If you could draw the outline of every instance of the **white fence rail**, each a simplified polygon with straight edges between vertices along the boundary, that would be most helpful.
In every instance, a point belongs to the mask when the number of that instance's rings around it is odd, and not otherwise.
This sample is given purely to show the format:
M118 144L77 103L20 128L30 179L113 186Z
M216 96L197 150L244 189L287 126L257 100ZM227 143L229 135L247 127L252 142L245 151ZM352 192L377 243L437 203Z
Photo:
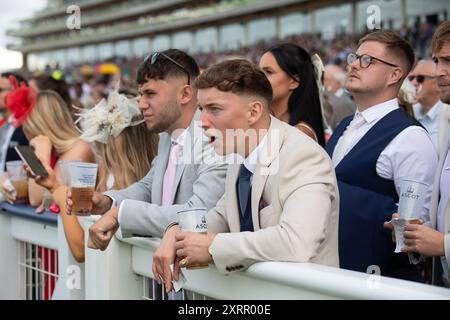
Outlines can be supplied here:
M32 246L41 246L51 249L58 249L59 273L57 268L46 274L58 280L53 299L245 299L450 299L450 289L441 288L417 283L306 263L291 263L269 262L255 264L246 271L224 276L212 265L207 269L183 271L187 281L182 292L174 296L166 295L163 288L155 283L151 269L153 254L159 243L159 239L147 238L122 239L119 233L111 242L107 250L103 252L86 248L86 260L84 264L76 264L71 256L64 238L64 234L61 223L55 224L41 219L33 221L30 217L19 216L14 212L4 212L0 217L0 253L4 258L0 260L0 299L30 299L45 298L46 281L33 274L35 264L40 262L39 253ZM93 216L81 220L86 231L95 220Z
M1 205L5 214L0 214L0 252L2 256L0 264L0 280L2 284L0 294L0 299L17 299L42 300L51 298L58 278L58 232L56 224L56 218L47 213L43 215L36 215L32 209L25 206L14 207L14 212L6 211L13 206Z

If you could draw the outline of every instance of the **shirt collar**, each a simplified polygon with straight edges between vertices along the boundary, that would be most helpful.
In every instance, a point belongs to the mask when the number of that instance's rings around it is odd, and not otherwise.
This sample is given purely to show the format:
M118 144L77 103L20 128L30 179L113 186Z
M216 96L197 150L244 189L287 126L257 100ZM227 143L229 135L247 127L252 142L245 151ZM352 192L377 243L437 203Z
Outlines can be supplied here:
M440 100L425 114L423 114L421 105L419 103L416 111L417 111L417 115L418 121L420 118L420 120L424 118L428 118L431 120L435 120L438 116L442 108L442 104Z
M440 112L439 112L442 107L442 104L440 100L427 112L427 116L431 118L430 119L434 120L438 116Z
M374 121L379 120L385 116L389 113L399 108L399 106L397 98L392 99L373 106L368 108L365 110L361 112L357 111L357 113L360 113L366 121L368 123L370 123Z
M182 147L184 147L188 130L189 129L185 129L178 137L174 139L171 136L171 140L172 144L177 144L181 146Z
M245 158L244 162L244 166L253 174L255 173L257 164L258 162L259 156L263 148L266 143L268 133L266 133L262 140L260 142L254 150Z
M335 96L339 97L343 97L342 96L345 92L343 88L342 87L340 88L335 92Z

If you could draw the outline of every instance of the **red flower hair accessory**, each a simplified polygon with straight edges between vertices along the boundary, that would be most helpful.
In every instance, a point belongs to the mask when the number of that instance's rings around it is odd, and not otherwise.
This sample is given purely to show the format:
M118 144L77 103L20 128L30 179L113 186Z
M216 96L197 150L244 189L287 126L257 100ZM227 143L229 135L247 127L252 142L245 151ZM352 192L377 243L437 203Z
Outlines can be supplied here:
M19 86L15 77L11 76L10 75L9 80L13 89L5 98L5 104L9 111L12 116L12 123L15 128L20 127L26 120L28 116L31 112L36 103L36 92L33 88L26 86L23 81Z

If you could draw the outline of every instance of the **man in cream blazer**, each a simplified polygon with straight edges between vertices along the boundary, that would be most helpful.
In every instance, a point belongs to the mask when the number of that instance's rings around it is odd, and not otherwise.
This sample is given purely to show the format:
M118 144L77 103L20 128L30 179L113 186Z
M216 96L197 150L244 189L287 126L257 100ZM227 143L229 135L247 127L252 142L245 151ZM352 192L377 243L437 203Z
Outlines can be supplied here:
M226 273L247 269L251 264L260 261L278 261L309 262L338 267L337 243L338 229L338 195L334 172L328 157L322 150L318 144L295 128L271 116L270 125L264 144L257 147L259 160L254 166L254 170L251 194L251 212L254 232L240 232L241 224L239 214L236 186L240 165L233 165L228 168L224 196L207 215L208 232L216 235L209 249L215 264L219 271Z
M173 276L177 280L180 267L214 262L219 271L225 274L246 269L255 262L264 261L310 262L338 267L338 211L339 203L336 179L331 161L323 149L314 141L297 129L270 116L269 107L272 97L272 89L263 72L256 66L245 60L229 60L214 66L203 73L196 81L199 105L201 111L200 122L216 153L229 156L237 153L244 160L243 164L230 164L227 174L224 195L214 208L207 213L207 233L180 232L177 225L169 228L155 254L156 259L165 250L174 250L165 246L165 242L173 236L177 239L175 247L177 256ZM164 271L154 258L153 271L156 279L164 277L166 286L171 274Z

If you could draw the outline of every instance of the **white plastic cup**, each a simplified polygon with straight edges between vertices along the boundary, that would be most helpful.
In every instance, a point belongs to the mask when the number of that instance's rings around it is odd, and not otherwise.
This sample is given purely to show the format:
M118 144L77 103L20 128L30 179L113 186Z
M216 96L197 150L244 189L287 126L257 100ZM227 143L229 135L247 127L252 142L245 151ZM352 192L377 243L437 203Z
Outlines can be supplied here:
M60 168L60 182L67 186L70 186L71 182L70 175L70 164L79 162L81 161L73 160L60 160L58 161Z
M399 203L398 212L401 218L408 219L418 219L420 218L426 195L429 186L425 183L408 179L404 179L402 183L401 190L399 198Z
M28 203L28 179L25 171L23 168L23 161L18 160L16 161L10 161L6 162L6 166L9 178L11 183L15 190L16 200L13 202L17 204L22 203Z
M15 161L10 161L6 162L6 167L8 174L9 178L12 180L27 178L25 171L23 168L23 161L19 160Z
M406 247L404 240L404 230L407 224L412 223L417 223L421 216L422 209L428 188L428 184L410 179L404 179L402 183L399 201L398 213L400 214L400 218L394 218L390 221L394 226L394 230L396 241L396 247L394 252L400 253L402 249Z
M197 209L193 209L183 210L178 212L178 221L182 232L194 232L205 233L207 232L206 213L206 209L201 208Z
M417 223L419 219L412 219L396 218L392 218L390 222L394 225L394 228L396 243L395 253L400 253L402 249L406 247L405 243L404 242L404 231L407 224L412 223Z
M194 209L189 209L178 212L178 220L180 228L182 232L189 232L206 233L207 231L206 213L206 209L202 208L192 208ZM209 264L193 264L195 265L190 265L185 268L189 269L198 269L207 268Z
M92 209L92 199L95 189L96 180L98 165L93 163L77 162L69 163L70 173L70 185L72 201L73 203L72 212L76 215L84 216L89 215Z

